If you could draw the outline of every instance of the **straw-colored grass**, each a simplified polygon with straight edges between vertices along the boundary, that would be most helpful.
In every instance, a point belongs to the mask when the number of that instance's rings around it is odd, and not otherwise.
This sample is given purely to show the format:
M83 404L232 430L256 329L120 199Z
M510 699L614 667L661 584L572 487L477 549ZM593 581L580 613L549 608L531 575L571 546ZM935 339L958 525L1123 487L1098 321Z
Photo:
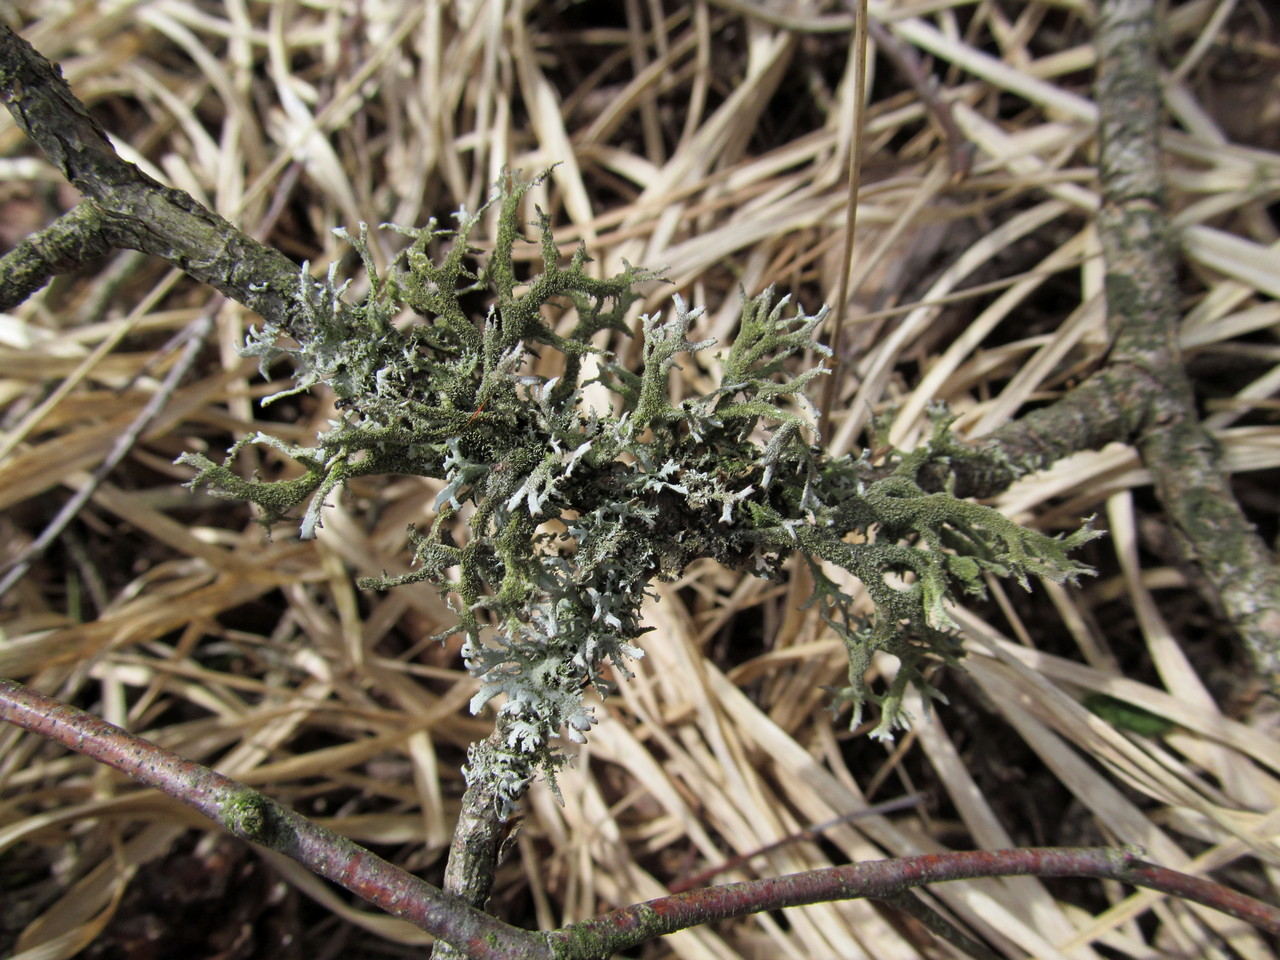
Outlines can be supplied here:
M562 782L563 806L536 785L499 876L491 909L514 922L552 926L657 895L684 876L876 801L919 792L914 809L855 820L750 861L727 877L776 874L866 858L1025 844L1135 843L1158 862L1273 897L1280 861L1280 756L1273 703L1252 704L1244 659L1179 556L1135 452L1116 447L1079 454L995 500L1020 521L1060 530L1095 512L1110 535L1088 553L1101 575L1078 589L994 586L994 601L957 610L969 655L964 668L934 678L952 700L893 744L873 743L827 712L824 685L842 684L843 650L815 617L796 608L804 586L771 584L705 564L658 591L636 680L622 685ZM130 159L318 271L348 253L331 228L389 221L416 225L480 203L503 168L556 171L530 198L551 213L566 247L583 240L605 274L623 261L668 268L673 285L646 288L646 309L661 309L675 289L708 308L701 336L732 339L739 287L777 285L811 307L837 295L853 112L848 7L761 1L498 4L493 2L21 3L5 14L66 76ZM353 579L406 568L405 526L427 520L437 487L414 477L362 481L327 512L319 540L268 539L243 506L188 493L178 453L222 450L255 428L306 440L335 412L323 394L259 406L274 390L235 350L255 316L155 264L125 252L81 276L60 279L0 323L0 551L15 559L116 448L124 455L0 607L0 675L15 676L259 788L436 880L458 806L465 747L489 728L465 709L474 688L454 649L425 641L451 622L446 606L427 585L365 595ZM1107 326L1097 237L1092 50L1085 3L899 2L872 5L885 28L920 56L974 152L968 177L955 176L943 125L883 57L875 59L832 450L859 449L875 416L899 411L884 441L908 448L928 432L927 404L944 399L973 438L1066 391L1105 355ZM117 956L151 942L162 956L379 956L420 954L425 934L351 903L295 866L206 832L186 809L13 729L0 733L0 953L46 958ZM1170 207L1182 243L1183 347L1241 501L1270 538L1276 534L1279 243L1269 207L1280 200L1280 143L1264 110L1243 116L1235 101L1275 91L1280 51L1250 5L1191 0L1165 17ZM1275 947L1240 922L1116 886L1020 879L943 884L930 899L1006 957L1275 957ZM693 929L645 948L645 957L910 959L951 955L911 921L850 901ZM6 118L0 121L0 218L9 244L76 200ZM1156 737L1120 729L1081 706L1087 694L1109 694L1168 721ZM172 391L164 380L203 319L207 339ZM398 238L381 233L376 255L388 261Z

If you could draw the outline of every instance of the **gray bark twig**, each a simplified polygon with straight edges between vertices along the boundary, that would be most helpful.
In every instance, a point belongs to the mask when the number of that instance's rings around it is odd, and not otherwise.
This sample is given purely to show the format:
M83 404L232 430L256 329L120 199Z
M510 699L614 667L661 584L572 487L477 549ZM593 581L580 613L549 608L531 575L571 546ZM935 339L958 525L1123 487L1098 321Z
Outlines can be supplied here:
M497 813L495 799L482 781L469 784L463 794L461 808L451 841L444 879L444 889L476 909L484 910L492 889L501 846L506 830ZM448 943L440 942L433 949L432 960L465 960L465 955ZM501 742L502 729L496 728L489 738L489 742Z
M1280 570L1273 555L1246 517L1217 461L1216 445L1197 417L1194 394L1176 338L1180 314L1175 274L1176 253L1165 211L1159 135L1162 101L1156 53L1156 12L1153 0L1109 0L1101 7L1096 40L1099 57L1097 94L1100 110L1100 171L1105 201L1096 221L1107 267L1106 293L1117 330L1110 364L1128 369L1147 385L1144 419L1135 442L1155 483L1156 492L1189 554L1203 569L1226 615L1245 643L1258 677L1274 689L1280 680Z
M53 276L73 271L92 259L104 256L115 248L104 232L100 213L95 206L83 204L63 215L41 231L24 239L8 254L0 258L0 310L8 311L22 303L46 284Z
M167 188L118 155L102 127L73 94L59 70L9 27L0 23L0 96L19 127L85 197L85 207L63 217L40 235L39 243L22 245L0 260L0 278L20 283L0 300L2 310L20 288L26 297L55 274L74 268L86 258L103 255L111 247L137 250L160 258L264 316L292 318L298 308L299 267L283 254L254 240L180 190Z
M1053 405L1030 413L976 443L980 448L1000 450L1008 466L996 467L979 459L956 465L958 495L988 495L1000 491L1020 475L1045 468L1068 454L1118 441L1134 445L1153 478L1155 490L1188 556L1201 567L1216 603L1242 639L1259 680L1275 692L1280 682L1280 571L1274 555L1245 516L1216 458L1216 444L1197 418L1194 393L1176 337L1181 314L1175 272L1177 252L1165 208L1159 133L1162 123L1162 98L1157 57L1155 4L1150 0L1107 0L1101 6L1095 39L1098 52L1099 166L1104 201L1095 221L1107 269L1105 285L1114 341L1104 367Z

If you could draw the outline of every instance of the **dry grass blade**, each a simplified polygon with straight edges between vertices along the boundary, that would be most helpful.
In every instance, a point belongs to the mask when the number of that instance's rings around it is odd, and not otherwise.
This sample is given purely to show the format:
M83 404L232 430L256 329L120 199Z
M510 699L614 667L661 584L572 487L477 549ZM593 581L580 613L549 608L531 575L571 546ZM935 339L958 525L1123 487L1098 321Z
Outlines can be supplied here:
M854 102L850 14L815 3L450 4L376 0L358 4L14 3L7 20L57 62L90 109L159 179L188 191L315 273L356 263L331 228L388 222L415 225L477 207L503 168L556 172L528 198L551 214L566 251L583 239L604 274L623 261L670 269L671 285L646 288L646 309L664 309L673 289L708 307L699 336L734 337L739 293L774 284L807 306L847 299L841 375L832 382L831 449L843 453L882 443L910 447L929 432L928 405L945 398L974 438L1063 395L1097 366L1109 346L1097 239L1092 31L1082 3L873 2L870 15L915 57L928 87L912 86L872 56L854 250L842 249ZM1004 513L1052 532L1098 513L1112 536L1089 547L1100 576L1080 590L1040 589L958 609L969 664L932 678L951 701L894 746L847 734L822 688L844 683L842 649L802 597L707 563L660 591L636 679L622 684L562 785L564 806L537 784L498 875L490 908L508 921L545 928L660 895L680 879L883 800L923 793L922 808L854 820L738 864L733 879L976 845L1143 843L1152 859L1271 897L1280 878L1280 760L1274 704L1255 702L1235 640L1200 592L1132 449L1115 446L1071 458L993 498ZM411 476L359 480L327 514L319 542L267 536L242 506L191 494L173 458L190 449L217 453L255 429L307 441L336 413L330 396L260 400L278 389L235 352L254 317L233 303L209 311L215 331L181 383L166 394L164 345L208 306L208 293L151 262L126 256L57 282L0 321L0 539L5 563L19 557L79 489L92 494L0 606L0 675L16 677L246 781L436 882L458 809L466 747L491 725L466 711L475 687L452 644L429 643L452 615L426 586L362 595L353 578L407 570L405 526L428 523L438 486ZM0 730L0 953L105 958L127 950L221 950L223 956L408 956L423 936L351 904L299 869L201 833L187 814L36 740ZM1245 102L1275 102L1276 26L1262 6L1175 2L1166 20L1169 203L1181 244L1182 345L1211 431L1251 520L1276 539L1277 425L1280 138ZM928 902L1002 957L1276 957L1275 945L1231 920L1111 885L1018 878L937 885ZM643 957L929 959L946 954L915 920L865 901L807 907L687 931L644 948ZM10 125L0 127L0 240L7 249L76 202ZM160 408L94 490L88 479L149 405ZM966 180L951 177L956 130L975 150ZM270 452L246 455L247 466L277 477L287 464ZM374 259L390 262L403 240L378 233ZM955 130L940 125L921 88L948 107ZM715 371L684 362L690 392ZM625 359L639 354L622 337L603 345ZM894 675L888 658L874 665L877 684Z

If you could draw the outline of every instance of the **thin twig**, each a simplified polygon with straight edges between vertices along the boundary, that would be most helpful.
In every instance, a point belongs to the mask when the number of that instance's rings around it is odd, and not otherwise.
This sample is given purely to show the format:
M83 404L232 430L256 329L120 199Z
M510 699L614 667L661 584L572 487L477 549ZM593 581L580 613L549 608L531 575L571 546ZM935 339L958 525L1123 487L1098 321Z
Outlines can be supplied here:
M905 891L896 895L885 898L881 902L905 913L918 921L936 936L975 960L1000 960L997 954L989 948L971 937L941 913L927 904L913 891Z
M87 213L65 223L85 236L60 237L63 248L100 244L104 237L113 247L133 249L157 256L262 315L292 317L298 310L298 267L282 253L256 241L182 191L167 188L118 155L102 127L75 96L59 71L8 26L0 23L0 97L18 125L97 210L97 217ZM42 260L28 266L11 261L6 269L48 271L49 264Z
M1280 935L1280 910L1215 883L1143 862L1134 851L1103 848L1028 848L999 851L974 851L867 862L691 891L633 906L544 934L535 934L507 925L238 782L181 757L105 721L8 679L0 679L0 721L11 723L121 771L195 809L239 837L280 852L383 909L445 940L474 960L584 960L604 957L654 938L694 926L773 909L851 898L893 900L904 892L932 883L994 876L1068 876L1112 879L1168 893L1215 909Z
M468 957L507 960L548 957L542 938L496 920L343 837L299 815L245 785L177 755L94 716L8 679L0 679L0 718L107 765L190 806L240 838L260 844L285 855L388 912L462 948Z
M918 793L875 804L864 809L851 811L818 824L806 827L788 836L743 854L739 854L709 868L670 884L667 889L673 894L703 886L722 873L738 868L756 857L764 855L791 844L820 838L825 832L839 825L870 816L880 816L918 806L925 798L923 794Z
M694 926L755 912L851 898L892 899L903 892L932 883L996 876L1083 877L1111 879L1164 892L1208 906L1280 935L1280 909L1215 883L1143 862L1135 852L1110 848L1023 848L997 851L972 851L865 862L776 878L750 881L690 891L626 908L547 934L553 946L590 940L599 944L595 957L605 957L649 939Z
M951 184L956 185L967 179L972 166L975 148L957 124L950 103L938 96L938 84L935 78L926 73L914 48L902 43L891 31L878 21L872 19L867 22L871 37L888 58L893 61L899 72L917 93L922 103L941 128L947 147L947 154L951 175Z
M111 449L89 478L62 507L37 538L28 544L11 563L0 579L0 599L25 576L34 560L53 544L93 495L100 485L134 447L138 440L163 409L195 362L212 331L216 307L211 307L184 332L187 342L180 358L168 372L160 386L129 425L116 439Z

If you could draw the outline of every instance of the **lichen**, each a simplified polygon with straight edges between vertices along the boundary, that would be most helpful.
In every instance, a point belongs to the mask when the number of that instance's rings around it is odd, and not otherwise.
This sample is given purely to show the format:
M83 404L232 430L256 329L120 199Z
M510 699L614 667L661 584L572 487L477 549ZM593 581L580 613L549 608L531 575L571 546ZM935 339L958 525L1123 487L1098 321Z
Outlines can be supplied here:
M849 681L835 697L852 705L855 725L866 702L880 704L879 737L906 723L901 697L910 683L933 694L921 672L927 657L957 658L947 601L958 594L981 594L984 575L1068 580L1086 572L1068 553L1092 535L1087 528L1057 539L1021 527L991 508L920 488L915 480L927 466L934 474L960 453L941 410L929 443L874 467L867 456L831 457L815 444L814 412L803 390L825 370L804 360L829 353L814 338L827 310L809 315L768 291L744 301L737 337L718 361L723 376L712 391L672 403L670 377L679 360L713 350L714 342L691 337L702 311L674 296L670 312L641 317L643 364L635 371L592 343L602 330L624 331L637 285L658 275L629 266L610 280L592 277L582 247L563 265L546 216L538 211L541 273L518 282L512 250L522 241L518 210L529 185L506 177L483 210L458 213L456 230L392 228L411 237L403 265L379 275L368 253L366 228L349 237L370 273L370 296L349 307L333 274L320 285L301 272L303 315L286 329L272 320L250 334L245 350L266 364L285 354L296 363L294 391L327 383L344 412L306 449L257 433L236 444L224 466L193 453L180 458L199 470L193 482L256 503L269 526L294 516L304 539L321 529L325 502L349 479L374 474L413 474L442 481L429 530L409 530L414 570L361 582L373 590L428 579L452 602L467 668L482 684L470 707L477 713L498 697L499 743L473 746L466 771L470 781L485 780L505 817L539 771L552 780L565 759L556 746L562 736L581 743L595 720L588 694L607 695L606 666L628 677L628 661L641 657L641 605L653 580L676 578L693 561L705 556L763 577L778 577L787 558L798 552L813 573L813 604L849 649ZM250 443L271 445L299 463L301 477L280 481L243 480L230 466L238 452ZM895 654L903 663L890 690L876 693L863 681L874 651ZM498 209L498 232L483 271L470 266L481 253L467 239L491 205ZM875 608L864 617L855 599L830 575L835 566L861 580ZM559 369L552 377L531 373L533 352L559 354ZM570 306L577 316L568 332L557 332L544 307ZM463 297L486 290L493 302L483 319L468 314ZM603 386L614 399L603 411L588 404L583 391L590 383ZM391 322L408 306L420 321L404 328ZM438 264L429 254L440 241L452 241ZM593 354L596 376L584 380L584 360Z

